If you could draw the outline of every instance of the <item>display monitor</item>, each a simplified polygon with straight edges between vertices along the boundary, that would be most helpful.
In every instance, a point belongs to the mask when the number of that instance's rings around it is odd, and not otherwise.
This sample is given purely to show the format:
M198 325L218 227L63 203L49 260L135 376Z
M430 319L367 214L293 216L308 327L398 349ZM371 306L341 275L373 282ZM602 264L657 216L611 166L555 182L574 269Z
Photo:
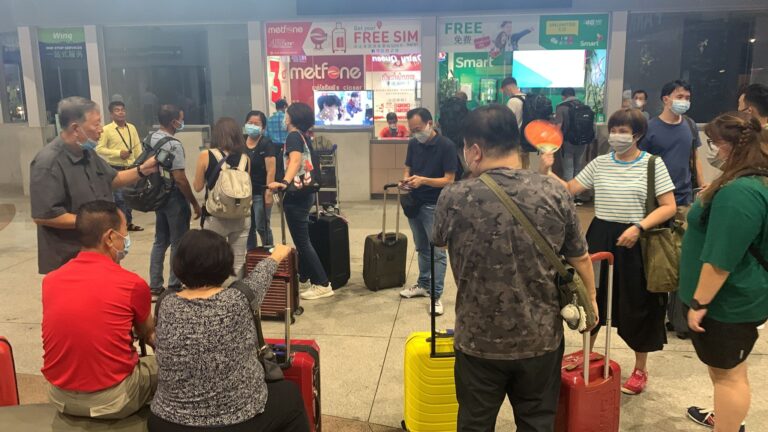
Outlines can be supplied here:
M520 88L562 88L566 87L581 88L585 86L585 70L586 58L584 50L532 50L530 51L514 51L513 58L512 74L516 79Z
M326 127L350 127L373 126L373 91L367 90L343 91L326 91L314 90L315 116L315 126Z

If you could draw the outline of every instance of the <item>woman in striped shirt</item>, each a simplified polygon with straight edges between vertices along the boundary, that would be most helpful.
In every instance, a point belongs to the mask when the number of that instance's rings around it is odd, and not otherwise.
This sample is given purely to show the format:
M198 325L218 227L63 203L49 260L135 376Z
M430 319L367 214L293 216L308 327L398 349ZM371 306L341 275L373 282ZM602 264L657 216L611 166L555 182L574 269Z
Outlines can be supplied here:
M634 109L621 109L611 116L608 123L610 152L593 160L571 182L560 181L574 196L591 188L595 193L595 216L587 232L590 253L605 251L613 253L615 258L613 309L613 323L621 337L635 353L635 366L632 374L622 387L623 393L635 395L643 392L648 380L647 363L648 353L661 350L666 342L665 317L666 294L654 294L647 290L639 239L642 232L668 221L675 213L674 185L661 158L655 158L655 189L659 207L646 216L647 174L651 155L638 149L637 144L647 130L647 122L641 111ZM549 171L554 161L553 153L542 155L541 172L558 178ZM601 323L605 322L606 290L598 290L598 301ZM604 287L608 272L602 271L600 285ZM598 326L592 333L593 346L599 330Z

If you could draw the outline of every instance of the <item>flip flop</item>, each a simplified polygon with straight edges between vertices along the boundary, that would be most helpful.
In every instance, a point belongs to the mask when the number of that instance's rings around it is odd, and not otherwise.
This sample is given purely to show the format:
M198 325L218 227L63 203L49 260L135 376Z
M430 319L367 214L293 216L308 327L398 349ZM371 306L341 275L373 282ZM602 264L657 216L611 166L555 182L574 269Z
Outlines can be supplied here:
M128 231L137 232L143 231L145 230L141 227L133 224L129 224L131 225L128 225Z

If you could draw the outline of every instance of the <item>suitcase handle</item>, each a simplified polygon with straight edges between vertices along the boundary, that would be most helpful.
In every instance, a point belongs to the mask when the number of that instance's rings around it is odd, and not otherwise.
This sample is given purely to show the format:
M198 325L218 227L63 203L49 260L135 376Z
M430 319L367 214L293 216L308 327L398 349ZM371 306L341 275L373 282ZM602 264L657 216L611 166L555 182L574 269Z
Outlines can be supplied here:
M291 356L290 328L292 316L291 285L289 282L286 286L286 296L285 323L286 356L285 366L290 368ZM284 203L286 193L283 191L278 194L281 219L282 244L287 246L286 229L286 221Z
M436 352L436 340L440 338L452 338L454 335L454 331L450 329L444 332L436 332L436 317L434 309L435 297L435 248L434 244L430 243L430 277L431 281L430 286L430 318L431 322L430 329L430 337L428 340L430 343L430 358L451 358L455 356L454 352L446 353L440 353Z
M399 235L400 217L401 198L401 194L398 183L388 183L384 187L383 207L384 205L383 214L382 229L381 234L383 243L388 246L393 246L396 242ZM386 224L387 202L388 193L390 188L395 188L397 192L398 209L396 213L396 225L395 236L389 242L386 233Z
M604 325L606 332L606 337L604 361L603 379L608 379L610 370L611 331L612 323L612 311L614 260L614 255L609 252L600 252L590 255L590 258L593 263L600 263L607 262L608 266L606 302L606 321ZM589 383L589 364L591 353L589 349L590 332L584 332L583 339L584 375L585 385Z

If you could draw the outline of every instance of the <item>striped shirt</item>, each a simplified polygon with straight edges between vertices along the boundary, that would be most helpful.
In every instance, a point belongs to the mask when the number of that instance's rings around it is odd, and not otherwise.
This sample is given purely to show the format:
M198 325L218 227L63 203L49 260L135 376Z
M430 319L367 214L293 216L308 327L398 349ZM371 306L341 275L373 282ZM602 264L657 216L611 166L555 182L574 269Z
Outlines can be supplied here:
M643 151L638 158L633 161L627 162L616 160L614 151L593 160L576 176L576 180L587 189L595 189L595 216L602 220L621 223L634 223L639 222L646 217L645 210L647 192L647 173L648 165L651 155ZM660 157L655 160L655 188L657 197L666 193L674 191L675 187L663 161Z

